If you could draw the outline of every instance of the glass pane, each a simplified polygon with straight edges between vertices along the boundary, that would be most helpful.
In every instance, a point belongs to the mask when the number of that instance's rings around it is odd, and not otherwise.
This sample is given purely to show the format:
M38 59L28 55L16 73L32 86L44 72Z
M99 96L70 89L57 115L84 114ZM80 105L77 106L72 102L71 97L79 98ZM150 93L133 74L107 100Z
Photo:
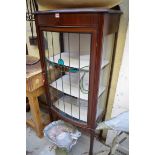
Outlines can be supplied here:
M97 113L96 118L97 118L102 115L105 111L105 107L107 98L107 94L108 90L109 80L111 65L113 51L114 43L115 34L109 34L111 35L104 36L102 42L103 42L102 45L103 46L102 49L102 58L101 63L102 61L100 75L99 91L99 95L97 107Z
M91 34L87 33L80 33L48 32L43 32L44 37L45 55L47 67L48 79L49 86L51 99L54 107L61 111L61 113L68 117L72 117L74 119L81 121L87 122L88 103L89 81L89 72L91 41Z

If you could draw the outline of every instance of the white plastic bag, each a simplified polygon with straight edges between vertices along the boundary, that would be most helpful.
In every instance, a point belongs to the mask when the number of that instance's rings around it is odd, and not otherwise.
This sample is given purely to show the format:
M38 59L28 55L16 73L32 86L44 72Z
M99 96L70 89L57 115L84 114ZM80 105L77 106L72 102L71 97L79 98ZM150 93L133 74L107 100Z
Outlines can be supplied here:
M51 123L44 128L44 134L47 139L55 145L60 148L67 149L65 150L70 151L72 147L76 144L78 139L81 135L81 132L80 132L74 127L60 120L59 121L55 121Z

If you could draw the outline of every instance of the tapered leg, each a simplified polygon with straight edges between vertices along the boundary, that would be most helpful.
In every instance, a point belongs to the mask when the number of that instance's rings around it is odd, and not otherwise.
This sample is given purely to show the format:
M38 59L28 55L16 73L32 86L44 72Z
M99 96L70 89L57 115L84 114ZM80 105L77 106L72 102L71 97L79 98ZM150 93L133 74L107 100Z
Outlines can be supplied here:
M90 137L90 144L89 155L93 155L93 151L94 141L94 134L91 134Z
M49 112L50 120L50 122L54 121L53 116L51 113L52 112Z

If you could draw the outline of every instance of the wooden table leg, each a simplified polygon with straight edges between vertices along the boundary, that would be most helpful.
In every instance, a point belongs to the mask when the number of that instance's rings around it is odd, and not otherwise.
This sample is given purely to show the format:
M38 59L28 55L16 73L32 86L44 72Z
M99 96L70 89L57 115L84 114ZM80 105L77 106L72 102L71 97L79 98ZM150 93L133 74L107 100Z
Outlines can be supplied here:
M33 122L34 121L37 134L40 138L43 136L43 126L42 122L41 117L39 106L38 100L37 96L33 96L29 95L28 97L30 106L31 113L33 118Z

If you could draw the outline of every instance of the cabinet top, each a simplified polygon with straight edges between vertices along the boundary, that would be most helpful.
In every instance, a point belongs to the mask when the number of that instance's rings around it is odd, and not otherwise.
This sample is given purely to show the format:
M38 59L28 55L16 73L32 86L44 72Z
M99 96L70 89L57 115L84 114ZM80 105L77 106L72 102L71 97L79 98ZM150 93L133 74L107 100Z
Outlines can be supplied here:
M53 10L41 11L37 11L33 13L36 14L42 14L57 13L102 13L117 14L122 14L122 11L118 10L111 9L107 9L102 7L97 7L99 8L73 8L63 9Z

